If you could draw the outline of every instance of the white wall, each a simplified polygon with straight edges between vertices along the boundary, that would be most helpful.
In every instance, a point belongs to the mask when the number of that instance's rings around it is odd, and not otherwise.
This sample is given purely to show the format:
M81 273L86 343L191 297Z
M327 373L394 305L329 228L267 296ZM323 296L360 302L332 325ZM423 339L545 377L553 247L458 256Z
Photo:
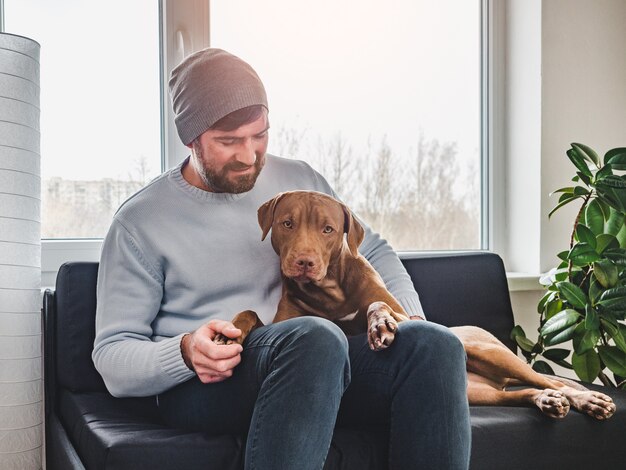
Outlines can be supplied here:
M610 148L626 145L626 14L626 0L506 0L505 68L506 80L505 148L507 184L506 198L507 226L506 244L502 253L508 271L519 271L536 274L547 271L557 263L556 253L568 248L571 227L578 207L563 208L548 221L547 215L556 202L556 197L549 197L550 192L567 185L575 172L565 153L572 141L589 145L602 155ZM513 291L512 300L516 321L524 327L528 336L536 338L539 317L535 308L542 291Z

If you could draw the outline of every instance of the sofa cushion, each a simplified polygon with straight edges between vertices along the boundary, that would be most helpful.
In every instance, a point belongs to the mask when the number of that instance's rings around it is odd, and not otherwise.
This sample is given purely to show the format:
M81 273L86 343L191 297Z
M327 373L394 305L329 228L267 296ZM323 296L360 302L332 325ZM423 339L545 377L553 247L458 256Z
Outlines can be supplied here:
M87 469L199 469L214 468L222 470L242 468L245 436L214 436L165 427L159 421L154 399L116 399L105 393L73 393L65 390L60 397L60 415L72 441ZM626 393L622 392L611 393L619 410L613 418L602 422L573 411L563 420L555 420L542 415L537 409L508 407L470 407L473 442L471 460L471 469L503 468L502 462L508 462L507 469L597 468L600 462L604 468L624 468L623 432L626 427ZM359 429L338 428L335 432L325 467L328 470L380 470L386 468L388 437L385 430L369 428Z
M494 468L547 470L562 469L625 468L626 464L624 449L624 431L626 427L626 392L622 390L612 390L594 385L584 384L591 389L601 391L611 396L617 407L617 411L613 417L605 421L600 421L572 410L561 420L552 419L540 413L537 409L520 407L470 406L472 427L472 446L471 469L487 469ZM506 468L502 465L507 462Z
M509 336L514 325L506 274L502 260L498 255L489 252L457 253L452 252L431 254L401 254L401 259L413 281L428 320L450 327L454 326L471 325L482 327L493 334L513 351L516 352L516 344Z
M59 385L74 391L105 391L106 387L100 375L96 370L91 357L95 335L96 287L98 263L92 262L75 262L63 264L59 269L55 290L56 312L57 317L55 321L56 330L55 337L55 366Z
M154 398L136 399L117 399L104 392L75 393L65 390L60 393L59 402L60 415L69 436L86 468L90 470L133 469L188 470L213 468L223 470L243 468L245 437L228 435L212 436L203 433L186 431L167 427L160 422ZM326 464L324 468L328 470L378 470L385 467L387 434L385 430L340 428L335 431Z

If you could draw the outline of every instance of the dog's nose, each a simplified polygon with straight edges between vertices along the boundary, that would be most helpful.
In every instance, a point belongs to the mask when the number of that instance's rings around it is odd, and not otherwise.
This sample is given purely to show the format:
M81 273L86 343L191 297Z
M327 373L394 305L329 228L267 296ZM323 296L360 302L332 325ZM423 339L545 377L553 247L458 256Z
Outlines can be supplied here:
M314 268L316 264L314 260L310 257L301 257L297 259L295 264L299 267L307 269Z

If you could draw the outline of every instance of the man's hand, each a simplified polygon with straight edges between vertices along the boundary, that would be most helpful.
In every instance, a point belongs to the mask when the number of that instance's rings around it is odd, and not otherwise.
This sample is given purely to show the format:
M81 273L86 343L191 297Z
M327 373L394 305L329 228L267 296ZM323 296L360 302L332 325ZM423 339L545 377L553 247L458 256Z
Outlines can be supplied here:
M220 345L214 343L213 338L219 333L230 338L235 339L243 333L230 322L221 320L212 320L192 333L185 335L181 341L181 352L186 365L191 369L195 371L202 383L213 383L222 381L233 375L233 370L241 361L242 346L238 344Z

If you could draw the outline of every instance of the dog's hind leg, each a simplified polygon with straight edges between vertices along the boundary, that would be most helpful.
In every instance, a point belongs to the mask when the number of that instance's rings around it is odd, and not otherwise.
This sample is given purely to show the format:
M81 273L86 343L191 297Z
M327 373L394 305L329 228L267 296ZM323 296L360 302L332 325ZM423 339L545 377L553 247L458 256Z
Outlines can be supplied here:
M512 391L506 391L498 387L498 384L473 372L468 372L468 386L467 390L469 405L506 406L536 406L543 413L552 418L562 418L566 416L570 408L569 402L561 392L550 389L545 389L541 390L532 388Z
M563 384L542 375L535 371L490 333L480 328L471 326L449 328L461 340L465 348L467 356L467 370L489 378L505 387L511 379L516 379L517 382L542 388L556 389L561 388Z
M548 390L557 390L565 396L573 408L580 412L601 420L610 418L617 408L609 396L599 392L591 391L581 386L573 387L560 381L556 377L543 375L538 373L501 343L497 338L486 331L476 327L464 326L450 328L463 342L468 357L467 364L468 371L487 377L503 386L518 384L525 384Z

